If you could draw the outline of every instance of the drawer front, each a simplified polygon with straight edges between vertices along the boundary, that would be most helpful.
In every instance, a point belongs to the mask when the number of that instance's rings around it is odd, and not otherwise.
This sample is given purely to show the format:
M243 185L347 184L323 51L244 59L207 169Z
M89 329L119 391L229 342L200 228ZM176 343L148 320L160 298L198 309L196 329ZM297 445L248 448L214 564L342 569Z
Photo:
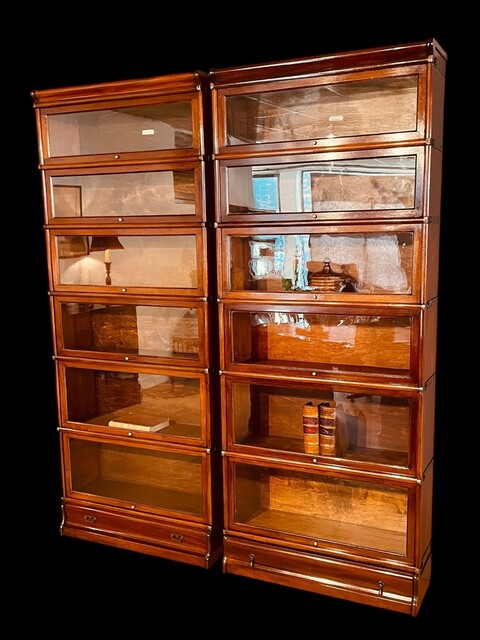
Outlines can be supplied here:
M379 568L301 553L295 553L282 549L239 540L232 539L227 536L224 542L224 554L223 567L225 572L276 583L325 595L340 596L348 600L409 613L412 609L417 581L417 576Z
M178 551L206 555L210 552L210 539L209 532L207 527L196 529L186 527L178 522L166 523L143 517L138 514L131 516L115 512L68 503L64 507L64 521L62 525L62 531L68 535L73 530L82 530L98 536L113 536L117 538L128 539L135 542L164 547L170 547Z

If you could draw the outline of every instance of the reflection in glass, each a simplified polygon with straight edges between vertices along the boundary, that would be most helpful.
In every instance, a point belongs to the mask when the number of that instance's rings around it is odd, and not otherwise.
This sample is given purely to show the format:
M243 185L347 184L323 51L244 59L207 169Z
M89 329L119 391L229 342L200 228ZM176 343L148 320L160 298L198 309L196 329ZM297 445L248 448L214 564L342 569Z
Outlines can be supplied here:
M137 216L170 215L191 215L195 213L195 179L193 170L172 170L144 172L66 176L55 176L51 178L53 198L53 214L54 218L65 217Z
M85 240L82 246L89 248L89 252L84 255L70 257L62 255L62 248L71 239L79 236L56 236L58 258L60 284L77 285L105 285L105 263L110 264L111 272L111 284L119 286L139 286L165 288L197 288L197 276L196 235L170 235L143 236L119 236L123 247L122 251L91 251L92 240L95 236L84 236Z
M167 358L185 358L199 360L199 326L198 309L181 307L153 306L134 304L115 304L62 302L60 306L61 310L63 345L65 349L126 354Z
M265 367L304 368L327 372L357 372L363 375L374 374L406 376L410 373L411 331L411 318L407 316L355 315L311 313L302 313L286 310L265 312L231 311L232 362L236 364L247 364Z
M113 109L97 110L47 115L50 157L83 155L173 149L191 148L193 124L191 101L180 101L176 102L135 106Z
M415 74L411 76L374 78L358 81L335 83L314 86L251 92L226 97L227 129L227 145L274 143L313 139L328 139L364 135L385 134L399 132L416 131L417 121L418 78Z
M321 293L355 293L372 294L376 293L403 294L410 293L412 289L413 267L413 232L391 233L373 233L332 233L264 235L228 235L230 256L230 286L232 291L317 291Z
M285 213L409 209L415 207L416 156L382 157L341 160L232 167L227 168L228 182L228 214L254 213Z
M279 176L274 174L270 175L266 174L262 175L261 174L252 176L253 189L253 193L255 208L262 211L269 211L278 212L280 207L279 198Z

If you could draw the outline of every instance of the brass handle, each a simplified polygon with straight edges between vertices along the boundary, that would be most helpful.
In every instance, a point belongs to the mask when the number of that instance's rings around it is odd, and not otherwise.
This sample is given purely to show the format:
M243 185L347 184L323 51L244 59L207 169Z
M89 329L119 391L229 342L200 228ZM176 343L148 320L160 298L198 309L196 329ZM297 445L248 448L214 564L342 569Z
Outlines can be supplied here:
M183 535L179 534L172 533L171 535L170 533L170 538L174 541L178 542L182 542L183 540Z
M84 518L85 521L90 523L93 524L96 522L96 516L90 515L85 515Z

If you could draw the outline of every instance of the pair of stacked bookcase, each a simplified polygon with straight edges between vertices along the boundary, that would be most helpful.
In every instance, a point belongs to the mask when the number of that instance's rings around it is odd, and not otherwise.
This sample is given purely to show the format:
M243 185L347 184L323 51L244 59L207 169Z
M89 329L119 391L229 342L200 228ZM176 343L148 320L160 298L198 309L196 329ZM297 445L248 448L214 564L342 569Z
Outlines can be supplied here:
M416 615L430 582L439 246L444 92L446 54L435 40L404 45L135 81L35 92L43 180L62 449L64 534L208 567L222 556L225 572Z

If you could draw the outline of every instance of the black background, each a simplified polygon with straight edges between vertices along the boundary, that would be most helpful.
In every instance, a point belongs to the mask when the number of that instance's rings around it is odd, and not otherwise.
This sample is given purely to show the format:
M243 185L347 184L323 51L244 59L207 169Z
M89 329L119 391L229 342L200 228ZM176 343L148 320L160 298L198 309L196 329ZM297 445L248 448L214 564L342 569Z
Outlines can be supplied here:
M12 59L4 62L13 72L13 81L4 82L4 163L8 165L4 212L13 240L5 267L5 281L12 284L4 295L4 320L8 320L6 340L12 352L9 362L14 372L7 401L14 410L8 431L13 445L3 452L14 479L5 494L19 515L8 517L8 542L3 552L23 568L13 579L25 604L25 586L35 604L33 620L38 630L54 628L69 616L68 627L94 636L107 632L173 634L188 632L228 634L234 631L260 638L281 631L292 635L348 632L417 632L457 618L459 612L450 577L453 571L458 511L448 498L451 475L452 437L447 438L450 404L448 363L457 347L448 340L454 295L451 288L452 254L458 256L453 219L457 211L455 173L457 135L453 113L459 86L460 49L458 28L449 17L420 19L409 4L409 18L396 16L390 8L384 16L370 10L354 15L342 5L329 9L292 4L288 6L243 3L215 20L214 8L178 6L166 9L112 8L113 19L100 19L92 8L76 6L66 18L51 9L29 10L29 27L13 34ZM439 307L432 584L417 618L222 573L220 563L209 571L149 556L60 536L60 472L43 219L34 112L30 91L187 72L421 41L434 37L447 52ZM21 624L29 623L27 610ZM16 299L11 308L10 294Z

